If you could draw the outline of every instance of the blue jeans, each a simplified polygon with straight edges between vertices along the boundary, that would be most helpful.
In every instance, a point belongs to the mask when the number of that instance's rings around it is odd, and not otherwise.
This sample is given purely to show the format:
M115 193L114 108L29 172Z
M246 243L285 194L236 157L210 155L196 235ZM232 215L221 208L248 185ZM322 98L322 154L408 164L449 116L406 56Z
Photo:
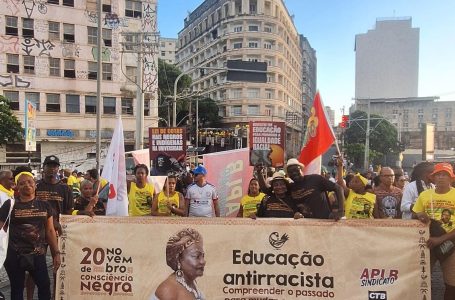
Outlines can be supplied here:
M6 271L9 278L11 289L11 300L23 300L23 295L25 276L25 270L19 266L19 257L16 251L9 247L4 265ZM46 261L46 255L34 255L34 271L30 271L29 273L38 288L38 300L50 300L51 296L50 281Z

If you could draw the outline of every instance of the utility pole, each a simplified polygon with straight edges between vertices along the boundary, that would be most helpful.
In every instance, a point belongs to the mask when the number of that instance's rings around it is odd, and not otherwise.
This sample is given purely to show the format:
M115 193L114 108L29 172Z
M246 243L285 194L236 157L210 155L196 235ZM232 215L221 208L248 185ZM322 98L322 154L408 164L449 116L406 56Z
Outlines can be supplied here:
M144 139L144 103L143 96L144 92L148 87L143 87L143 73L144 61L143 57L147 54L152 54L154 56L157 52L159 34L156 32L123 32L124 42L122 42L122 54L129 53L137 54L137 61L136 80L128 79L136 84L137 88L136 93L136 124L135 147L136 150L143 149Z
M370 129L370 106L371 104L370 99L367 99L368 103L367 115L366 134L365 148L364 159L364 169L367 170L368 170L369 164L369 147Z
M97 29L97 91L96 114L96 168L99 175L100 175L100 171L101 137L101 91L102 69L102 55L101 57L102 49L101 50L102 45L102 0L97 0L97 14L98 18L97 23L98 28Z

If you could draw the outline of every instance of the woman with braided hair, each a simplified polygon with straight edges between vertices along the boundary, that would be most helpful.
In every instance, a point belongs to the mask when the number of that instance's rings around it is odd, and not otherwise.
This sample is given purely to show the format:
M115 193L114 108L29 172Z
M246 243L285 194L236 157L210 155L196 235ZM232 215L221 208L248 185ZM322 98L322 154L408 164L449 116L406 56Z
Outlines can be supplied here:
M196 278L203 275L206 262L204 257L203 242L202 236L195 229L187 228L178 232L174 235L170 237L166 247L166 260L167 264L174 272L159 285L155 293L149 300L204 300L205 298L203 294L198 288L196 284Z

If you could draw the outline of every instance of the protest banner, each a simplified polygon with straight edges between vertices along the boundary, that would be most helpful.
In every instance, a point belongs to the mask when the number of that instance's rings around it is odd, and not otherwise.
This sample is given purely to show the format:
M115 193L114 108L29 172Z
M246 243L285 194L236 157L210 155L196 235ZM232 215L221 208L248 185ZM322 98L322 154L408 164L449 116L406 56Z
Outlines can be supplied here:
M149 128L149 144L151 167L151 175L156 176L165 176L169 173L181 174L183 170L182 164L186 158L186 132L185 128Z
M25 150L28 151L36 151L36 110L37 112L36 104L28 100L25 100L24 126L25 134Z
M301 299L431 299L431 276L429 251L425 243L428 238L428 227L416 221L390 220L343 220L339 221L317 220L214 218L88 217L63 215L61 219L63 231L61 238L62 263L57 276L57 299L153 299L154 294L163 293L163 287L170 284L173 288L166 291L166 295L181 290L190 297L191 293L199 295L204 294L204 299L274 299L278 300ZM197 284L194 289L176 279L181 278L196 278ZM201 258L194 249L204 253ZM180 270L180 275L174 275L174 270Z
M249 126L249 137L250 159L250 165L254 166L260 164L271 167L284 167L285 141L285 122L279 122L255 121L250 121Z
M217 190L219 198L220 215L223 216L234 217L237 215L241 199L247 190L250 179L253 177L253 167L249 166L249 152L247 148L240 149L206 154L203 157L204 165L209 172L206 177L207 181L215 186Z

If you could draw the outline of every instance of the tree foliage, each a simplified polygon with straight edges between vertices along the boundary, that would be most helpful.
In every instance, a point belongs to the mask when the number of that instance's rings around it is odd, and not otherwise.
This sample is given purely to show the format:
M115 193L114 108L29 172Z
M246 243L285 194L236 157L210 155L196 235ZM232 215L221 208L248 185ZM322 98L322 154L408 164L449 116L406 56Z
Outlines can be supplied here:
M24 131L21 124L13 113L10 107L10 101L5 97L0 95L0 145L4 145L23 140L23 133Z
M159 108L158 113L160 118L167 120L172 124L172 105L174 90L174 85L176 78L183 72L174 65L166 63L164 60L158 59L158 74L159 96ZM184 90L189 88L191 84L191 78L187 75L183 75L179 80L177 86L177 95L180 96ZM183 99L178 99L177 102L177 123L180 121L178 117L180 115L182 115L178 113L183 110L188 110L188 103ZM168 125L160 119L160 125L163 126ZM169 115L171 117L168 119Z
M380 164L383 157L390 153L399 153L398 133L395 127L381 116L372 114L370 116L370 144L370 153L369 151L370 162ZM345 149L348 156L355 165L360 166L362 165L365 148L367 117L367 113L362 111L355 111L350 116L350 125L345 134Z

